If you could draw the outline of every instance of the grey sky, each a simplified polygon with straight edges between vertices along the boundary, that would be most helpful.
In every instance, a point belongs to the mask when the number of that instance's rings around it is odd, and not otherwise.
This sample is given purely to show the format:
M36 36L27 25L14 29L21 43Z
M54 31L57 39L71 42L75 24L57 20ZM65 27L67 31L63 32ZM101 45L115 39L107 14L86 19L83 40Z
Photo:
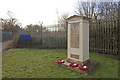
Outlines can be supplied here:
M12 11L17 19L18 19L19 22L21 22L23 27L28 24L33 23L31 24L36 24L40 21L43 22L44 25L48 25L55 24L57 23L57 19L56 8L58 11L60 16L62 13L69 12L70 15L72 15L76 12L74 12L75 9L74 8L76 0L2 0L0 3L1 3L0 6L0 18L8 18L7 12L10 11Z

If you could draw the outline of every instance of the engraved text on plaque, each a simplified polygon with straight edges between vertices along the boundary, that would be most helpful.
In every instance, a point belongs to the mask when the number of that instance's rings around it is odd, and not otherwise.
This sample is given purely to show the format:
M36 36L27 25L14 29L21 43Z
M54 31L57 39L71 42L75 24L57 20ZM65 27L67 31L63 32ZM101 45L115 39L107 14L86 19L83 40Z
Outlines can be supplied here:
M71 28L70 26L71 30L71 34L70 32L71 38L70 43L71 47L75 48L79 48L79 24L77 23L74 27L73 25L75 24L71 24Z

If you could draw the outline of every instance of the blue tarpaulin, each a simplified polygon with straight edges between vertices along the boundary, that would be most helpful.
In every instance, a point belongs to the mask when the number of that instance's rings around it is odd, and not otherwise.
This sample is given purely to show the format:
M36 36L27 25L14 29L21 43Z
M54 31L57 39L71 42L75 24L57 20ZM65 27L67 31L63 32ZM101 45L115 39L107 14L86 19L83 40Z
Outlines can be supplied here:
M19 39L22 40L26 40L24 39L31 40L31 36L29 35L19 35Z
M27 39L31 40L31 36L29 35L25 35L26 39Z
M22 40L26 39L25 38L25 35L19 35L19 39Z

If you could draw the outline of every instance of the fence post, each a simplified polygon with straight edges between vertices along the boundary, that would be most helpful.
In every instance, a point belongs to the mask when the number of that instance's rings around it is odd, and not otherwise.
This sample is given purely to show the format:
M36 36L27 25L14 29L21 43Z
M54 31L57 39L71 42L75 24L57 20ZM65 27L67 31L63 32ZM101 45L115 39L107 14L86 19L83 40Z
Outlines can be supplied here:
M117 54L120 54L120 0L118 3L118 40L117 51L118 49Z

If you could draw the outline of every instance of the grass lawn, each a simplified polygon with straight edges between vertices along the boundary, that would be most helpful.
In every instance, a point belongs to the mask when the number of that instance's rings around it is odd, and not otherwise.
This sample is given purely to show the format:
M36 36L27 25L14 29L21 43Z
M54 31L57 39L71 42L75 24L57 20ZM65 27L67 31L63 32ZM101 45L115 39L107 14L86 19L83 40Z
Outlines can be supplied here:
M80 75L79 73L75 72L63 67L56 63L57 60L60 59L65 59L67 56L67 50L63 49L29 49L11 49L3 53L2 58L2 74L3 78L118 78L118 60L117 60L110 58L105 57L105 55L103 54L90 53L90 60L95 60L100 62L99 68L98 66L92 73L91 73L87 75Z

